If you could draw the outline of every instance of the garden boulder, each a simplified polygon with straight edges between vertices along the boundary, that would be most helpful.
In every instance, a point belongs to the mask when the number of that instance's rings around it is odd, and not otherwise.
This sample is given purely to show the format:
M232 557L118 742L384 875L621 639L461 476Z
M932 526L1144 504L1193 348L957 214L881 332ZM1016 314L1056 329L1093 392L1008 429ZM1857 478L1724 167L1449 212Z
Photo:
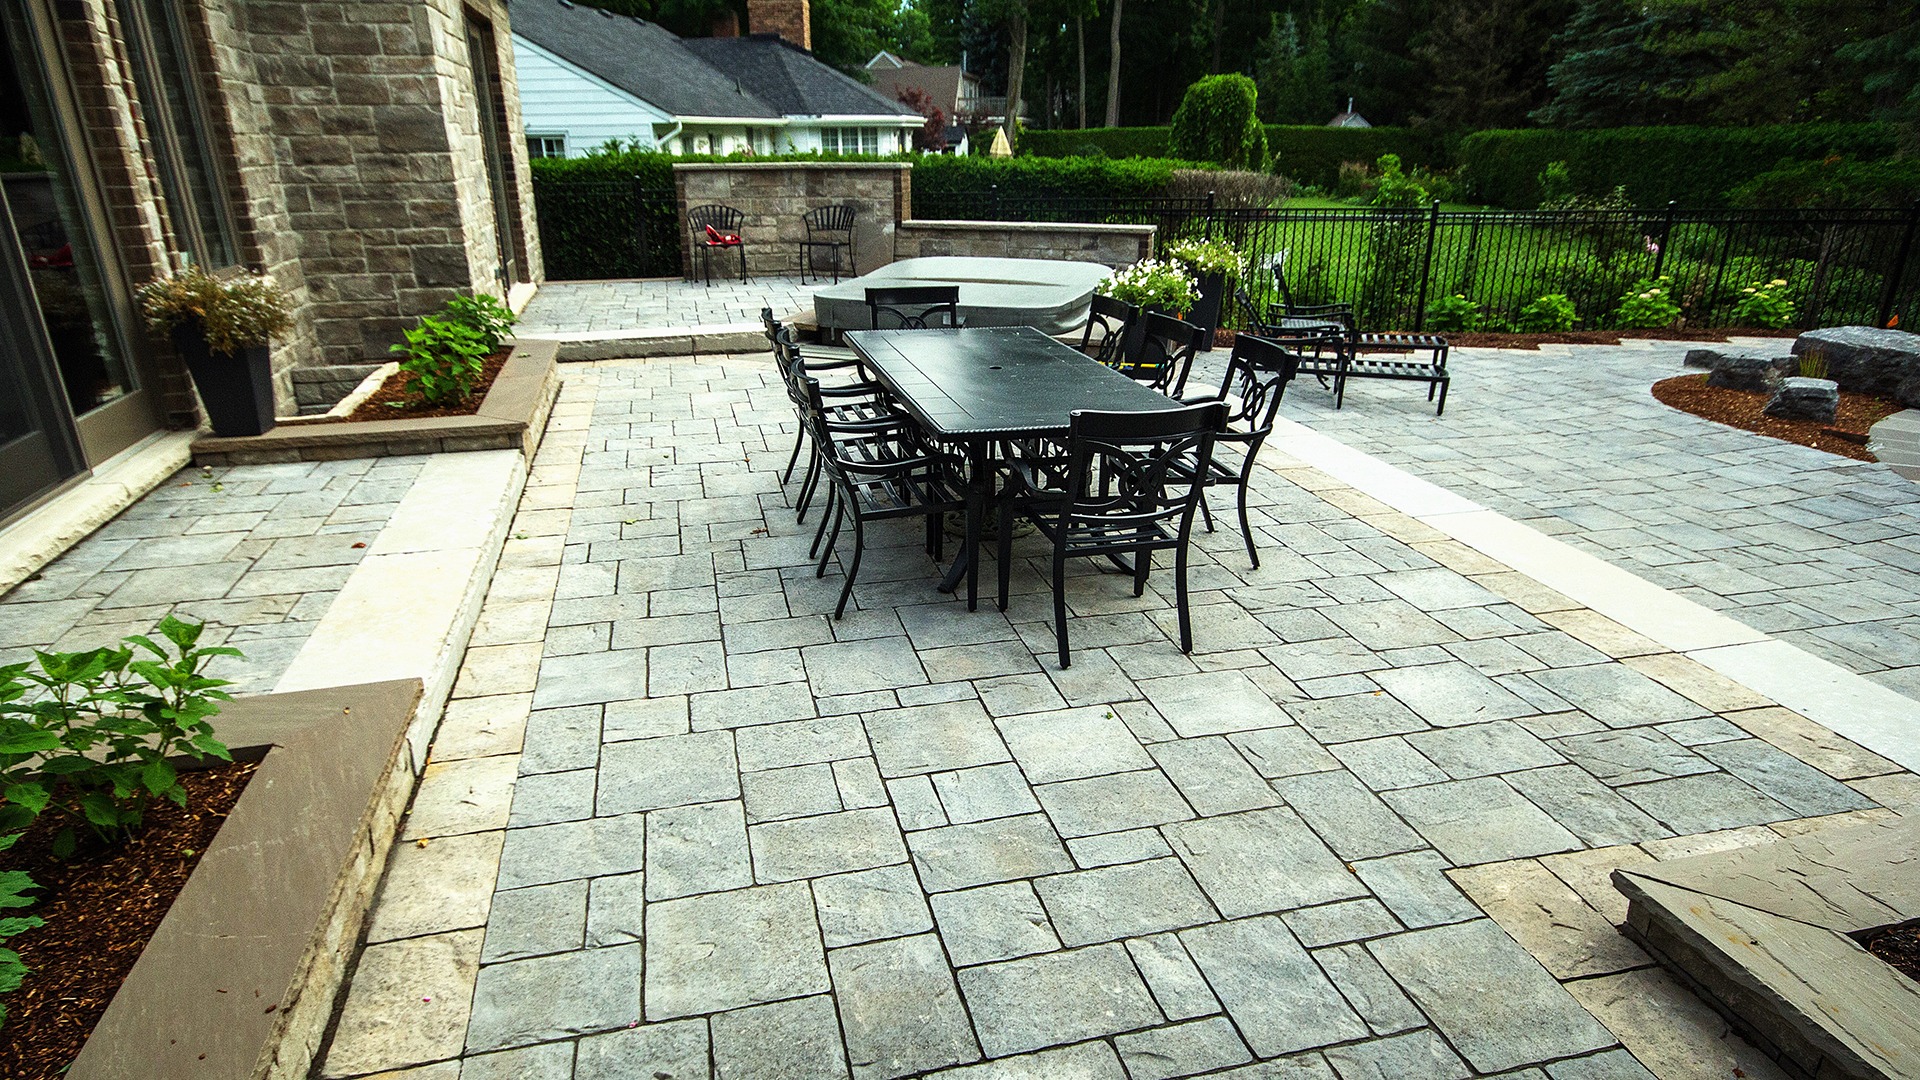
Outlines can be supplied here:
M1715 347L1711 348L1693 348L1688 350L1684 357L1684 367L1712 371L1724 358L1736 356L1760 358L1759 354L1735 351L1727 347ZM1787 365L1782 371L1782 375L1791 373L1792 361L1776 361Z
M1920 336L1902 331L1859 326L1815 330L1800 334L1791 349L1797 357L1816 352L1826 360L1829 376L1842 390L1894 398L1907 407L1920 407Z
M1769 391L1782 377L1795 370L1795 361L1791 358L1772 358L1756 355L1732 353L1716 354L1711 363L1707 382L1709 386L1748 391Z
M1782 419L1831 423L1835 420L1839 398L1839 388L1836 382L1828 379L1801 377L1784 378L1763 410L1766 415Z

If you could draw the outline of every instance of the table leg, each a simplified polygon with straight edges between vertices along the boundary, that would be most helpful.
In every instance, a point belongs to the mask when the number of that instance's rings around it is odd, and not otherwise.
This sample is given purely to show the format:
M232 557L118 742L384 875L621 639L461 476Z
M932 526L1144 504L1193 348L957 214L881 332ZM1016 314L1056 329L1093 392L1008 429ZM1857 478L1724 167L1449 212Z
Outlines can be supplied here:
M969 445L969 471L965 518L965 539L960 552L938 586L938 592L954 593L964 575L968 584L968 610L977 610L978 560L978 546L981 540L981 530L991 496L992 475L989 443L985 440L976 440Z

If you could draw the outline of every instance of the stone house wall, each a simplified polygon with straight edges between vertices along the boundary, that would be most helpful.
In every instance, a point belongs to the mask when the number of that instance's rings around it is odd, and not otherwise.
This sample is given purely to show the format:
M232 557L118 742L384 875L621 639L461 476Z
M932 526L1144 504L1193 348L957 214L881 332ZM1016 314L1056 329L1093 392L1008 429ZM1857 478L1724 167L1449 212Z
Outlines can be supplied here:
M900 259L928 256L975 256L1085 261L1120 267L1151 256L1155 226L1142 224L1046 223L955 220L903 221L896 234L895 255Z
M851 202L856 208L854 257L862 274L894 260L896 228L911 215L910 164L903 162L730 162L677 164L673 166L680 219L684 223L691 208L710 203L726 204L743 212L745 219L741 234L746 242L749 275L793 274L800 269L798 243L805 235L802 213L817 207ZM683 264L689 277L699 274L691 230L681 228ZM737 253L726 251L715 257L714 276L722 277L730 264L738 274Z

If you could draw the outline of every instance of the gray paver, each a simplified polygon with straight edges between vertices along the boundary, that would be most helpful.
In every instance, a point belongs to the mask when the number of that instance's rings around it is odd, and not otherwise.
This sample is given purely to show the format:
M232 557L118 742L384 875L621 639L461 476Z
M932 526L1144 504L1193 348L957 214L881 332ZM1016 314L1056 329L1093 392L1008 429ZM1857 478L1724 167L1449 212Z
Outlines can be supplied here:
M615 1080L643 1076L699 1076L706 1072L710 1055L706 1025L695 1020L640 1026L633 1029L592 1036L581 1040L573 1073L575 1080Z
M868 752L865 730L855 716L807 719L742 728L735 735L739 766L742 770L763 770L865 756Z
M870 713L863 718L882 776L891 777L958 769L1012 760L991 719L976 699Z
M814 879L812 883L823 938L829 949L881 939L923 933L934 925L917 877L909 866L901 865Z
M484 964L582 948L587 910L588 883L582 879L496 893L492 901L481 958Z
M1115 1044L1132 1080L1163 1080L1245 1063L1251 1059L1251 1055L1231 1024L1224 1018L1215 1017L1116 1037Z
M853 1074L858 1078L887 1078L979 1059L979 1047L939 943L933 935L923 935L832 950L828 957Z
M741 794L730 732L702 732L651 739L642 739L609 744L603 749L596 811L603 815L736 798Z
M1517 724L1503 720L1490 723L1415 733L1405 736L1406 742L1454 779L1464 779L1561 764L1565 761L1559 754Z
M992 1057L1152 1026L1163 1018L1124 949L1116 943L964 969L959 975L960 985L980 1033L982 1049Z
M1021 881L933 895L929 902L939 927L940 936L956 967L998 961L1058 949L1061 943L1049 921L1048 914L1029 883Z
M1282 808L1208 818L1168 826L1164 831L1176 853L1223 915L1230 918L1289 909L1361 896L1365 891L1346 868L1293 811Z
M1372 673L1372 678L1431 724L1447 727L1496 721L1531 714L1536 710L1491 679L1468 665L1456 661L1390 669Z
M1258 773L1268 779L1339 767L1339 761L1325 749L1305 730L1295 725L1240 733L1229 736L1228 741L1238 748Z
M1429 1029L1328 1050L1325 1056L1343 1080L1460 1080L1471 1075L1471 1071L1437 1034Z
M842 807L832 764L817 764L741 774L741 784L748 822L753 823L834 812Z
M1403 737L1386 737L1356 742L1340 744L1333 749L1333 755L1372 790L1377 791L1435 783L1450 779L1448 774L1421 754Z
M1454 863L1463 865L1543 854L1580 847L1578 839L1498 778L1481 778L1384 793L1383 799Z
M990 1062L948 1070L933 1074L943 1080L1125 1080L1126 1074L1113 1049L1104 1042L1088 1042L1073 1046L1002 1058Z
M1040 878L1035 883L1063 943L1072 946L1144 935L1215 920L1215 911L1177 859L1163 858Z
M644 815L636 814L508 830L501 857L498 888L509 889L557 881L637 871L644 866Z
M931 781L949 822L959 824L1036 812L1041 809L1019 767L1009 764L984 766L955 772L933 774Z
M1277 805L1279 800L1274 791L1226 738L1204 737L1155 743L1148 749L1154 761L1172 781L1196 812L1204 816L1228 813Z
M1792 811L1733 776L1721 772L1663 780L1621 788L1619 792L1654 818L1681 835L1730 829L1782 820L1796 816Z
M1387 1035L1422 1026L1427 1022L1425 1017L1400 990L1361 944L1349 944L1320 950L1312 954L1331 981L1376 1034Z
M1241 672L1222 671L1139 681L1139 689L1180 735L1190 737L1281 726L1290 723L1289 716Z
M1289 805L1306 820L1336 853L1347 860L1370 858L1425 847L1425 842L1356 778L1345 771L1327 771L1286 778L1274 783Z
M1392 913L1409 927L1422 927L1480 917L1480 910L1458 890L1446 876L1447 862L1436 853L1424 850L1355 864L1355 873Z
M1507 783L1588 844L1599 846L1639 842L1671 835L1670 831L1579 767L1567 765L1507 774L1504 778Z
M1559 668L1533 673L1530 678L1590 716L1611 727L1624 727L1694 718L1705 714L1700 707L1636 671L1619 664L1602 664L1584 667Z
M1488 1072L1519 1067L1610 1046L1615 1040L1559 983L1490 920L1477 921L1416 931L1370 942L1367 948L1477 1070Z
M1045 815L1028 815L908 833L907 839L915 865L927 890L940 891L1070 870L1074 866Z
M1126 724L1109 708L1096 706L1057 712L1021 716L999 720L999 726L1014 757L1031 783L1041 784L1153 767L1153 762Z
M836 874L904 861L908 857L892 812L884 808L872 808L759 824L748 830L757 880L762 883Z
M1585 770L1604 782L1615 786L1715 771L1713 764L1653 728L1643 727L1570 736L1555 740L1555 746Z
M794 882L650 903L647 912L645 1001L647 1020L654 1021L725 1010L827 991L827 976L811 893L805 883Z
M1816 816L1869 808L1873 803L1852 789L1792 756L1756 738L1705 745L1698 748L1700 754L1802 816Z
M1172 854L1171 848L1156 829L1140 829L1122 832L1075 838L1066 841L1075 862L1083 869L1151 859Z
M623 1028L640 1020L641 949L635 945L563 953L482 967L475 990L465 1049L470 1053L496 1050L585 1033Z
M1214 924L1182 932L1181 939L1257 1056L1269 1057L1366 1036L1366 1028L1279 919L1268 916Z
M746 826L741 802L731 801L665 808L647 815L645 890L648 900L664 900L688 895L738 889L753 883Z
M1153 770L1112 774L1040 786L1034 791L1062 836L1075 837L1159 825L1192 817L1194 813L1163 773Z
M1429 725L1414 712L1392 698L1375 693L1366 693L1295 703L1291 707L1294 716L1303 727L1322 743L1340 743L1425 730Z
M1395 932L1402 928L1397 919L1376 899L1366 898L1295 910L1286 913L1282 918L1304 946L1315 948Z
M541 709L600 703L646 697L647 693L645 649L546 657L541 661L539 678L535 692L534 706Z
M1166 933L1128 940L1125 944L1128 952L1163 1012L1169 1019L1180 1020L1219 1013L1222 1007L1176 934Z
M711 1020L714 1074L718 1080L782 1080L799 1077L827 1079L849 1075L832 997L818 996L756 1006L716 1015ZM699 1076L697 1069L687 1075Z

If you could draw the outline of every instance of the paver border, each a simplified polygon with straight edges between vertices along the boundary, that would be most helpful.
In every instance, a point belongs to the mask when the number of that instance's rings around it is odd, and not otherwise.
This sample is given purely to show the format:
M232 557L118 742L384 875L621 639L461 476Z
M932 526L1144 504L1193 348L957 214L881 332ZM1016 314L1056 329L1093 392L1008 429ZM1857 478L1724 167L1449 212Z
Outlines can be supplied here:
M421 702L421 683L410 679L239 699L225 706L215 726L238 758L257 758L259 768L66 1075L77 1080L201 1080L211 1077L304 1078L319 1047L413 784L415 774L403 764L406 730Z

